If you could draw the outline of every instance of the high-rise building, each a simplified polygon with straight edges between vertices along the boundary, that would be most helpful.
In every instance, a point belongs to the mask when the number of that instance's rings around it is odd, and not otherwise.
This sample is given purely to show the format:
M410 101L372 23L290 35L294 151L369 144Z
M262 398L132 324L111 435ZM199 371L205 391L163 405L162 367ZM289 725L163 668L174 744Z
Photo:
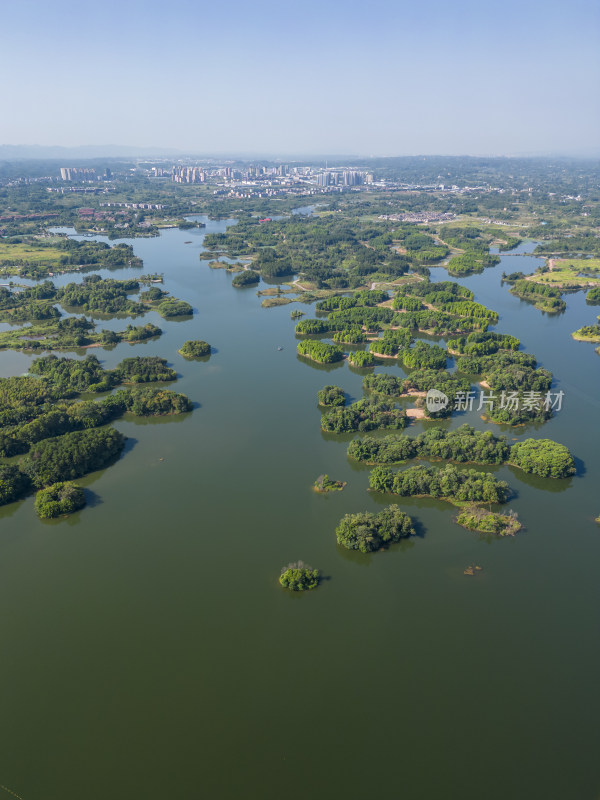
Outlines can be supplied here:
M95 169L87 168L60 168L61 179L65 181L73 181L77 180L86 181L96 181L96 173Z
M199 167L172 167L172 181L179 183L203 183L206 179L206 173Z

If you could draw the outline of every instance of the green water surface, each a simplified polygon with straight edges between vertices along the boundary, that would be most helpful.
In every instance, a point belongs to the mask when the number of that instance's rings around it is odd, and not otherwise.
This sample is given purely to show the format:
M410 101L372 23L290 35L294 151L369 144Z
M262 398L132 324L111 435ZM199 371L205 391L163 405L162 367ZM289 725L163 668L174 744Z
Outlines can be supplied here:
M600 359L591 345L572 341L569 333L596 318L582 293L567 296L567 313L552 318L513 296L500 283L501 271L534 270L537 259L505 255L500 266L461 281L501 316L496 330L516 335L555 375L557 388L566 392L562 412L539 428L490 428L512 437L545 436L567 444L578 458L579 475L563 482L535 478L510 467L490 468L517 493L510 503L527 528L514 539L495 539L467 532L454 523L455 509L443 501L398 499L402 508L418 520L419 536L379 553L364 555L337 548L333 531L343 513L378 509L391 499L368 495L368 470L346 460L347 438L321 434L315 393L326 383L340 384L355 400L362 396L362 373L343 365L323 369L298 358L290 305L263 310L255 288L233 290L230 275L199 260L204 232L223 231L229 222L208 222L206 230L165 230L159 238L131 241L146 271L165 272L165 289L195 306L193 320L164 322L153 312L143 318L166 331L157 342L93 351L109 368L128 355L156 354L165 357L181 376L175 387L199 404L193 412L178 420L119 420L115 426L130 438L118 464L81 481L90 491L91 505L69 519L45 524L35 517L32 498L0 510L0 783L26 800L151 800L315 798L438 800L583 800L599 797L600 553L599 431ZM317 591L299 597L278 588L281 566L299 558L319 567L327 578ZM216 350L207 362L185 361L176 351L187 338L208 340ZM0 354L1 375L24 374L31 357L5 351ZM312 482L323 472L349 485L325 497L311 491ZM475 411L441 424L487 426ZM483 568L479 576L464 576L463 569L474 562ZM101 325L123 330L127 319ZM135 272L123 270L104 274L120 278ZM402 374L396 364L376 368ZM433 270L433 280L446 278L444 270ZM425 423L417 422L408 431L417 434Z

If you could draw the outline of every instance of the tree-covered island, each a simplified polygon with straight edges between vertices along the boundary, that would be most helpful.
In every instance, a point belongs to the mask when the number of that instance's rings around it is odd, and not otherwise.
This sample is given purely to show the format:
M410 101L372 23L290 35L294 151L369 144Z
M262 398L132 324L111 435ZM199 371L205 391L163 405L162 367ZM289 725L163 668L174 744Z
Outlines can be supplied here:
M379 513L366 512L345 515L336 528L336 536L338 544L348 549L367 553L384 548L388 545L414 535L415 531L411 518L396 505L390 505Z
M319 476L313 485L314 490L319 493L328 493L334 491L341 491L346 486L346 482L333 480L326 474L324 474Z
M501 537L506 536L514 536L522 527L515 512L510 511L506 514L497 513L480 507L476 505L468 505L462 509L456 519L457 523L468 530L474 531L486 534L493 534Z
M34 506L37 514L42 519L50 519L70 514L82 509L86 504L85 494L83 489L75 483L68 481L53 484L44 489L40 489L36 494Z
M472 469L461 471L450 463L439 469L422 465L413 466L396 472L384 466L375 467L370 473L370 489L374 491L405 496L429 497L443 499L459 506L465 503L491 503L498 504L506 502L509 496L509 488L506 482L497 480L491 473L481 472Z
M182 355L187 358L199 358L209 356L211 353L211 345L203 340L187 340L178 351Z
M344 391L339 387L335 385L326 385L318 393L318 402L320 406L330 408L346 405L346 397Z
M320 571L309 566L300 560L283 567L279 578L279 582L282 587L294 591L306 591L314 589L318 587L321 577Z

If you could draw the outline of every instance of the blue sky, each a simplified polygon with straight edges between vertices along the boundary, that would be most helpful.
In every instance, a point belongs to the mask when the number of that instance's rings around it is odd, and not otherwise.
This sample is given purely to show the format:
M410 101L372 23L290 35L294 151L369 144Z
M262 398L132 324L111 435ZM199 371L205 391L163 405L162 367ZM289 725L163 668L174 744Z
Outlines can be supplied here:
M191 152L253 152L277 154L331 153L372 155L447 154L600 153L600 4L595 0L531 0L431 2L329 0L288 3L266 0L222 3L109 0L95 4L65 0L47 3L24 0L3 7L0 64L4 80L0 120L0 144L113 144L171 147Z

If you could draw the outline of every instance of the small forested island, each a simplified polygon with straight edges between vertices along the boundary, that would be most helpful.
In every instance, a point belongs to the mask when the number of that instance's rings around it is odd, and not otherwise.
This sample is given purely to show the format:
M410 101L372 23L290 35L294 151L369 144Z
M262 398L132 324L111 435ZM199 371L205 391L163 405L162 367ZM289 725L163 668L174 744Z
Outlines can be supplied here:
M366 512L345 515L336 529L336 536L338 544L348 549L367 553L381 549L387 545L411 536L416 533L410 516L400 510L397 505L390 505L379 513Z
M399 464L406 460L417 458L428 458L453 461L463 463L502 464L509 458L510 448L505 438L496 436L490 431L480 432L465 424L454 430L446 430L439 428L432 428L414 437L403 435L392 435L381 438L367 437L355 439L348 445L348 457L370 465Z
M302 591L311 590L317 588L321 577L320 571L305 564L301 561L290 563L287 567L283 567L279 578L279 582L282 587L295 591Z
M156 308L157 312L162 316L166 318L172 318L186 316L191 316L193 313L193 307L188 303L184 301L173 299L162 301Z
M495 513L475 505L470 505L462 509L455 522L469 530L488 534L492 534L500 536L514 536L522 527L515 512L510 511L506 514Z
M242 287L257 284L260 280L260 274L253 270L244 270L236 274L231 284L235 287Z
M365 368L374 367L376 362L375 358L372 352L368 351L358 351L348 353L348 362L350 366L358 368Z
M43 489L38 490L36 494L34 506L37 514L42 519L49 519L73 513L83 508L86 504L85 494L83 489L75 483L69 481L55 483Z
M306 340L298 344L297 350L299 355L304 356L316 362L325 364L338 362L342 360L344 356L343 352L340 348L315 340Z
M123 359L114 370L104 370L96 356L88 355L85 359L79 360L51 355L37 358L30 366L30 374L42 376L50 381L55 390L61 392L63 397L79 392L103 392L121 383L129 383L168 382L176 379L177 373L167 365L166 360L157 356L131 357Z
M511 448L509 462L529 473L537 475L541 477L560 478L570 477L576 473L576 467L574 459L568 448L563 445L548 439L528 439L524 441L515 443Z
M600 342L600 315L598 318L598 324L583 326L572 334L572 338L579 341L596 342Z
M398 465L407 460L418 458L453 461L459 463L498 464L508 463L528 473L543 477L562 478L575 474L576 468L573 456L565 446L548 439L527 439L509 446L505 437L498 437L489 431L481 432L465 424L456 429L447 431L439 428L428 429L415 437L404 435L391 435L383 437L366 437L353 440L348 446L347 457L369 465Z
M198 358L208 356L211 354L211 345L203 340L187 340L178 351L182 355L187 358Z
M506 482L497 480L492 474L473 470L461 471L451 464L447 464L441 470L422 465L412 466L402 471L394 472L387 467L379 466L372 470L370 476L370 490L404 496L430 497L443 499L459 506L467 502L500 504L506 502L509 496L509 488Z
M341 491L346 486L346 482L331 480L327 474L322 474L315 482L313 487L316 492L323 493L327 493L333 491Z
M344 391L339 387L335 385L326 385L318 393L318 402L321 407L333 407L344 406L346 403L346 397Z
M336 407L321 416L321 430L334 433L345 433L355 431L367 431L386 428L391 429L402 429L408 424L409 420L406 413L403 409L397 409L393 404L365 398L346 407Z
M566 309L566 302L561 298L562 293L560 289L547 284L538 283L525 279L519 279L511 281L512 276L508 276L503 279L508 283L512 283L510 293L520 298L531 302L536 308L549 313L560 313Z
M129 383L168 382L176 380L177 374L175 370L167 366L167 360L156 356L148 356L144 357L132 357L123 359L120 363L115 371L119 382Z
M600 305L600 285L592 288L587 292L586 297L586 302L591 305Z

